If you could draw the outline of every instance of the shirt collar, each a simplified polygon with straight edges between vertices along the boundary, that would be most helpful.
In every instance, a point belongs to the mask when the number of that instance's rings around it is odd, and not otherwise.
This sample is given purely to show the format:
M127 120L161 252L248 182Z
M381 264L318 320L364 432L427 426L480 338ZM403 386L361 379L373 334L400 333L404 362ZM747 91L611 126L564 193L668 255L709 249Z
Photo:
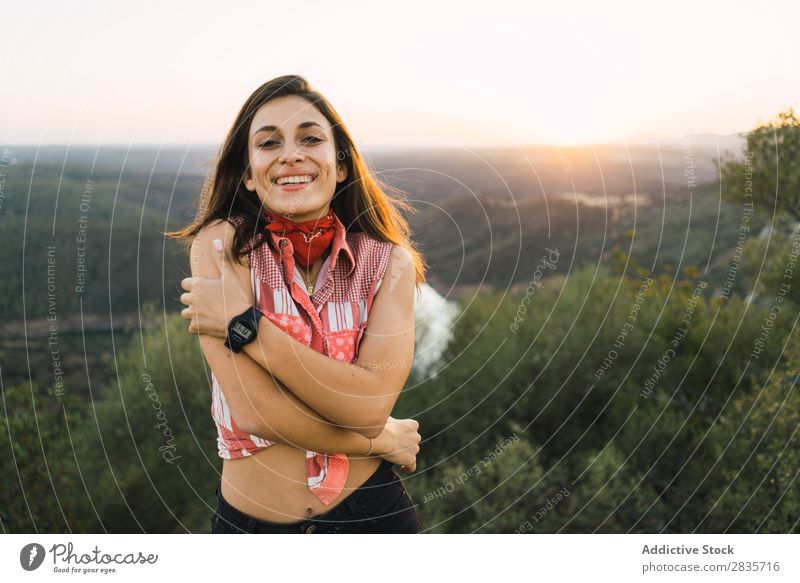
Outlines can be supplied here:
M335 268L340 251L343 251L349 262L350 266L347 272L348 276L352 274L355 269L355 260L346 236L347 232L346 228L334 211L334 215L337 229L332 246L331 261L330 269Z
M348 276L352 274L355 269L355 261L352 250L347 240L347 232L346 228L339 218L336 212L334 212L336 230L332 244L330 259L331 263L329 268L331 272L336 266L340 252L343 252L349 262L349 267L347 273ZM288 238L280 236L279 234L268 230L275 249L280 251L280 242L284 239L288 240Z

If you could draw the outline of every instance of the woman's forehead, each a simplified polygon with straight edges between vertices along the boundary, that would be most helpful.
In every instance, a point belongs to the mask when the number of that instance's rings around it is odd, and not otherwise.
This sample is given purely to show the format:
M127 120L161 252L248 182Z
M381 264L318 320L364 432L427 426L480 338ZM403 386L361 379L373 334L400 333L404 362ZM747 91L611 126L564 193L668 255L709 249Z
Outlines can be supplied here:
M288 131L303 127L320 128L325 131L329 131L330 125L325 118L314 105L299 97L291 96L271 100L260 107L254 116L251 125L251 135L261 131Z

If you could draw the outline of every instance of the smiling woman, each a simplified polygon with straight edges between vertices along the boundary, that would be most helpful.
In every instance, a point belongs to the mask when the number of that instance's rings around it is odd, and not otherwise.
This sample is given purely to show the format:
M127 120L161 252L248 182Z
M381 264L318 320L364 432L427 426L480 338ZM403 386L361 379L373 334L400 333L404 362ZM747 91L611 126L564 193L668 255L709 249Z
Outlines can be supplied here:
M323 120L306 120L283 129L268 122L269 118L280 118L295 121L316 115L324 118L308 102L298 97L290 97L277 100L258 110L253 121L253 126L259 128L252 132L250 166L244 180L245 189L257 193L263 204L275 213L292 215L292 221L301 222L320 218L317 213L326 206L327 200L349 173L346 166L338 164L333 131ZM279 163L277 159L285 152L288 157L294 157L295 164L288 164L288 158ZM304 193L287 199L287 192Z
M221 149L215 168L204 189L195 223L171 235L191 243L191 277L183 281L184 318L190 321L189 332L200 335L200 344L212 371L211 413L218 430L218 453L224 460L211 532L419 532L415 508L392 464L413 472L420 443L419 424L413 419L394 420L390 414L408 376L414 348L414 289L424 281L424 262L409 240L409 227L400 212L414 209L394 198L369 173L343 123L331 105L300 76L276 77L255 91L243 105ZM403 366L379 366L386 361L403 362Z

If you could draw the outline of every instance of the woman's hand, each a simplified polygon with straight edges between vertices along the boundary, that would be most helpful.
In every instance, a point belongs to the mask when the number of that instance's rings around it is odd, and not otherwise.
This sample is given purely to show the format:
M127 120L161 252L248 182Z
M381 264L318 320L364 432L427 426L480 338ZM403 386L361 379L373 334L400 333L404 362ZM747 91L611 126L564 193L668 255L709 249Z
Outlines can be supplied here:
M213 242L213 255L221 277L216 279L193 277L182 279L181 286L187 293L181 294L180 301L187 306L181 313L183 318L190 321L189 332L193 334L200 334L222 338L228 338L228 324L231 318L237 316L253 305L252 299L235 274L233 267L223 250L222 241L218 239Z
M387 422L382 432L374 441L374 453L386 460L401 466L401 470L413 473L416 469L416 457L420 449L419 444L422 438L418 432L419 424L415 419L403 419L399 420L389 417Z

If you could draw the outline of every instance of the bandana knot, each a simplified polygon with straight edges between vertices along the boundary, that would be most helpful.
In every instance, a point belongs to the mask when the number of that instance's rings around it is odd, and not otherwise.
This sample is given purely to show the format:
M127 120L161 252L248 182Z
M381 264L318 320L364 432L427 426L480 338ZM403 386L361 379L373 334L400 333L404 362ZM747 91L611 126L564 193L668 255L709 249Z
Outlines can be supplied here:
M267 222L266 229L288 238L293 244L293 254L296 261L304 268L313 266L326 249L330 247L336 233L336 216L331 208L325 217L301 222L296 222L281 215L264 209Z

